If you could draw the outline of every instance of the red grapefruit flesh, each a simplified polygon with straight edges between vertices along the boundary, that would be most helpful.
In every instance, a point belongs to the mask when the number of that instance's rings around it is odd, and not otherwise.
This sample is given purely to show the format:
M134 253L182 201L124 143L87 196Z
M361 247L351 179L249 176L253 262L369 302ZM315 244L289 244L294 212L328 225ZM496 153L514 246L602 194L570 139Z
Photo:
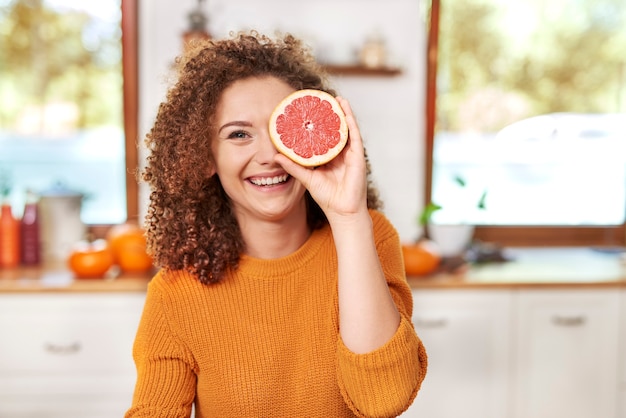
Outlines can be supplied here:
M345 115L337 100L331 95L322 91L310 89L305 89L294 92L281 101L272 113L269 122L269 130L271 139L278 151L302 166L312 167L326 164L338 155L346 145L348 134L348 130Z

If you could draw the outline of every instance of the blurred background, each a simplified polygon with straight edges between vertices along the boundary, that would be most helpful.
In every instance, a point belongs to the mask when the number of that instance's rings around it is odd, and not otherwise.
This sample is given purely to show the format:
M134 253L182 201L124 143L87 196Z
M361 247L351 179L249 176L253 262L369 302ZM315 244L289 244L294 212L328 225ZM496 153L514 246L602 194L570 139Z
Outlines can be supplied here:
M219 39L234 31L253 29L266 33L289 32L305 40L321 63L328 64L333 86L353 103L366 141L376 180L386 204L386 211L405 241L416 240L424 230L417 218L429 203L440 207L429 221L436 224L472 224L479 238L514 245L623 245L626 239L626 147L625 143L626 51L625 7L620 0L531 2L513 6L502 0L443 1L377 0L306 1L268 0L141 2L134 13L135 1L0 0L0 55L0 179L18 214L29 189L41 193L60 185L85 196L82 218L86 224L112 224L143 217L147 192L133 175L143 158L142 142L168 86L173 82L171 67L194 23L207 35ZM123 67L123 32L133 48L127 46L127 65Z
M334 88L351 102L358 119L387 214L405 242L420 249L410 257L419 272L406 272L414 294L414 324L429 350L430 372L417 400L406 416L500 418L626 418L626 3L622 0L565 0L512 2L507 0L97 0L0 0L0 196L19 221L28 198L69 196L73 206L57 205L55 225L75 225L78 236L130 220L142 221L149 191L134 177L146 157L142 142L173 79L172 65L191 37L224 38L234 31L254 29L264 33L289 32L303 39L327 68ZM64 265L59 272L46 265L22 268L0 264L0 415L10 417L118 417L129 404L135 375L130 353L149 275L78 283ZM450 231L459 226L469 241L453 241L452 251L436 240L435 231ZM424 232L439 245L419 247ZM65 226L58 235L72 243Z

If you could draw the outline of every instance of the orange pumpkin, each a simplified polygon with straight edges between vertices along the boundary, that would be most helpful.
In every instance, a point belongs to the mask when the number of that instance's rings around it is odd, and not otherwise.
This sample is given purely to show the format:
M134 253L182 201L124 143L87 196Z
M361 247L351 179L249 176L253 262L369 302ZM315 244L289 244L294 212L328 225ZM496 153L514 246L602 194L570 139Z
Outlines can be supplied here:
M402 249L406 274L409 276L424 276L432 273L438 268L441 261L441 256L435 243L427 239L423 239L413 244L403 244Z
M84 241L78 242L73 248L68 258L68 265L70 269L74 274L76 278L82 279L89 278L103 278L108 271L114 264L114 258L106 240L99 239L92 242Z
M114 255L115 261L123 272L132 273L147 273L153 266L153 259L147 252L147 245L144 230L136 224L129 222L112 226L107 235L107 239Z

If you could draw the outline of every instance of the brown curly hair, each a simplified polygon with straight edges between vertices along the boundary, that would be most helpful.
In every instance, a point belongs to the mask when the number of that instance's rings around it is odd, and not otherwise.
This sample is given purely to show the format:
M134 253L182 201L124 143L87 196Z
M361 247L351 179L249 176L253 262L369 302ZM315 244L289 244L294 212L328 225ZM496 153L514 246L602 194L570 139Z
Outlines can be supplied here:
M288 34L275 40L254 31L232 35L230 39L202 41L177 58L178 76L175 85L169 89L165 101L160 104L154 125L145 140L149 155L141 177L151 188L145 226L149 250L157 266L169 270L187 269L205 284L219 281L228 269L237 267L240 255L246 247L228 197L216 175L212 175L211 129L217 104L224 89L236 81L248 77L270 75L284 81L295 89L319 89L335 95L334 90L328 86L325 72L315 61L309 49L299 40ZM319 228L327 222L325 215L307 191L307 220L311 229ZM367 160L368 188L368 208L380 209L382 205L369 177L371 169Z

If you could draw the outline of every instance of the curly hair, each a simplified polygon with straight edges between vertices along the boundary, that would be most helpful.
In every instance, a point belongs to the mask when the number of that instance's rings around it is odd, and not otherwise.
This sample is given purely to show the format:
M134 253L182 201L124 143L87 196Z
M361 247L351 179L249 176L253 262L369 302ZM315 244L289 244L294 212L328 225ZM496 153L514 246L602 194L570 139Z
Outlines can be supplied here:
M204 284L220 281L228 269L236 269L245 245L229 199L216 175L212 175L211 129L217 104L224 89L236 81L244 78L269 75L284 81L296 90L308 88L322 90L334 95L334 90L328 86L326 74L316 62L309 49L299 40L288 34L275 40L253 31L232 35L230 39L202 41L186 51L183 56L177 58L178 71L176 83L168 91L165 101L160 104L154 125L144 140L149 154L141 178L150 185L149 205L144 223L149 251L158 267L168 270L188 270ZM307 221L311 229L319 228L327 222L325 215L307 191ZM370 163L366 160L368 180L368 208L379 209L383 206L370 179Z

